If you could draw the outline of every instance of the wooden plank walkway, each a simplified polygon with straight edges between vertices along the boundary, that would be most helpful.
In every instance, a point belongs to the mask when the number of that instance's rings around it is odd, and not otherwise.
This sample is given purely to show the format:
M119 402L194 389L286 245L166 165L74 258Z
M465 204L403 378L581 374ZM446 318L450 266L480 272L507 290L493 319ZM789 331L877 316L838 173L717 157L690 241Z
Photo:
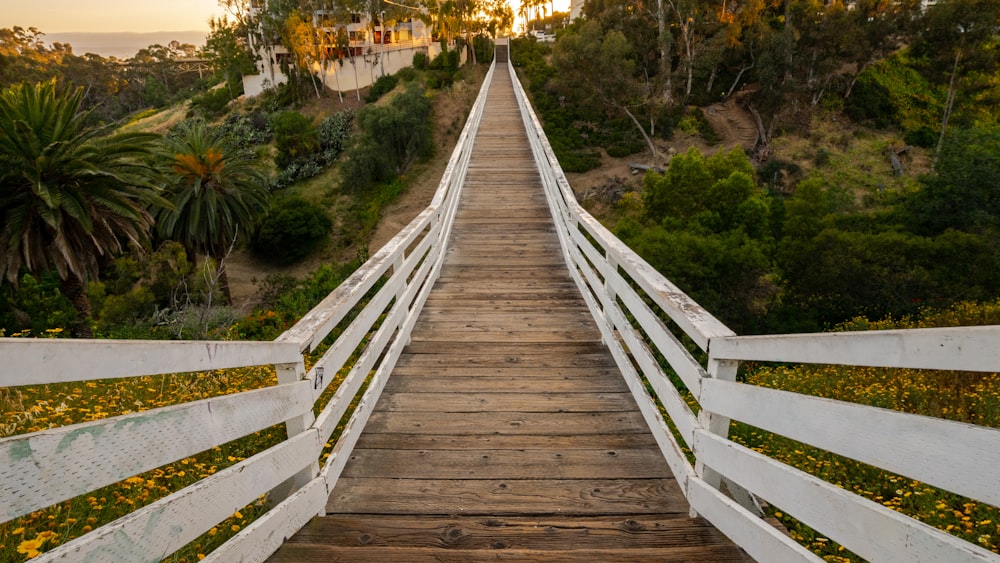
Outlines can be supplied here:
M506 71L494 75L444 267L414 330L411 343L392 374L383 395L327 504L327 517L316 518L273 555L271 561L459 561L484 560L747 561L747 556L704 520L689 518L687 503L665 463L566 268Z

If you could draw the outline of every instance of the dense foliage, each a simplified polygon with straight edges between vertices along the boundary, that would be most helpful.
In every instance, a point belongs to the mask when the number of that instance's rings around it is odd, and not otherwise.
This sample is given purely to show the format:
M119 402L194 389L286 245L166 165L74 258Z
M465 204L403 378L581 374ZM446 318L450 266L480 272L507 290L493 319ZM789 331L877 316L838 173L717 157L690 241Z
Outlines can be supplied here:
M876 318L914 314L927 304L945 306L956 301L990 299L1000 295L1000 245L1000 219L990 186L1000 179L995 173L1000 151L990 149L990 132L954 139L938 167L939 173L922 179L920 189L874 205L864 206L818 175L800 181L791 197L765 191L755 181L753 168L741 151L719 152L707 158L695 149L673 158L665 174L647 174L641 199L629 193L623 201L615 232L654 266L738 332L815 331L860 315ZM977 166L968 167L968 157L948 158L951 150L978 158Z
M330 234L332 223L324 211L301 197L289 196L275 201L271 206L269 214L262 221L252 238L251 245L254 252L262 258L277 264L291 264L305 257L322 241Z
M365 192L378 183L387 181L406 172L417 159L429 157L433 151L430 121L432 107L422 86L414 82L409 82L405 89L384 105L366 107L356 115L362 132L347 151L342 171L342 190L350 192Z

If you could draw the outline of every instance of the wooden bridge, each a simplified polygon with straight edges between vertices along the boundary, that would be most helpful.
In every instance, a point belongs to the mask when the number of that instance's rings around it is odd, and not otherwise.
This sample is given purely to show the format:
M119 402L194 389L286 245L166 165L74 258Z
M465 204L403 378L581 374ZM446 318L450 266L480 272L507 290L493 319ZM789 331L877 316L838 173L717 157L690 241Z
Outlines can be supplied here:
M411 561L442 557L455 561L492 558L500 550L525 560L568 559L743 560L739 550L703 520L688 518L689 508L567 270L508 73L497 73L492 80L441 272L374 411L327 503L326 516L314 520L279 550L273 560L291 562L329 560Z
M40 561L133 561L165 558L258 497L267 494L272 508L207 557L213 561L429 560L820 561L761 517L764 500L872 561L998 561L998 555L818 479L726 439L731 418L990 504L1000 506L1000 431L735 383L737 363L745 360L995 371L1000 364L1000 327L738 337L630 251L578 206L513 73L500 50L431 206L309 314L274 343L0 340L0 385L7 386L275 364L278 386L0 440L0 521L7 521L279 423L285 423L289 439L41 556ZM307 371L302 354L326 341L330 347ZM329 399L323 394L337 372L349 371ZM700 363L679 338L686 338L708 355ZM358 402L342 432L334 434L353 400Z

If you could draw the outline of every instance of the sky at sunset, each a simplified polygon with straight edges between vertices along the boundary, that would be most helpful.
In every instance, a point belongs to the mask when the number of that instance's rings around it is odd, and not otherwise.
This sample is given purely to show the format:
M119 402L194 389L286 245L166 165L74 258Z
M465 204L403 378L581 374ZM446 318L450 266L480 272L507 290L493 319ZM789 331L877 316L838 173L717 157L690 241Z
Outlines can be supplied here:
M145 32L168 31L208 31L208 19L223 12L216 0L98 0L94 1L74 0L0 0L0 28L9 28L14 26L34 27L46 33L71 32Z
M34 27L47 34L69 32L134 32L181 31L209 31L208 20L212 15L220 15L224 12L216 0L100 0L94 1L72 0L0 0L0 28L17 26ZM555 0L556 10L568 10L569 0ZM521 0L508 0L516 13Z

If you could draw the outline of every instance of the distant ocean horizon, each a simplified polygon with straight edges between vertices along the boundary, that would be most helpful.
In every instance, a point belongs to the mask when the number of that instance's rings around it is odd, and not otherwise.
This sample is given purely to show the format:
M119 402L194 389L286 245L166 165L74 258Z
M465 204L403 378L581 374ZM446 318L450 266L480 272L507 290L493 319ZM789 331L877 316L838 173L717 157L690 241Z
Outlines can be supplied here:
M119 59L127 59L132 57L140 50L155 44L166 45L175 40L181 43L189 43L201 48L204 44L208 31L176 31L174 32L79 32L45 33L42 39L48 44L59 42L71 44L74 54L81 56L87 53L92 53L107 57L115 57Z

